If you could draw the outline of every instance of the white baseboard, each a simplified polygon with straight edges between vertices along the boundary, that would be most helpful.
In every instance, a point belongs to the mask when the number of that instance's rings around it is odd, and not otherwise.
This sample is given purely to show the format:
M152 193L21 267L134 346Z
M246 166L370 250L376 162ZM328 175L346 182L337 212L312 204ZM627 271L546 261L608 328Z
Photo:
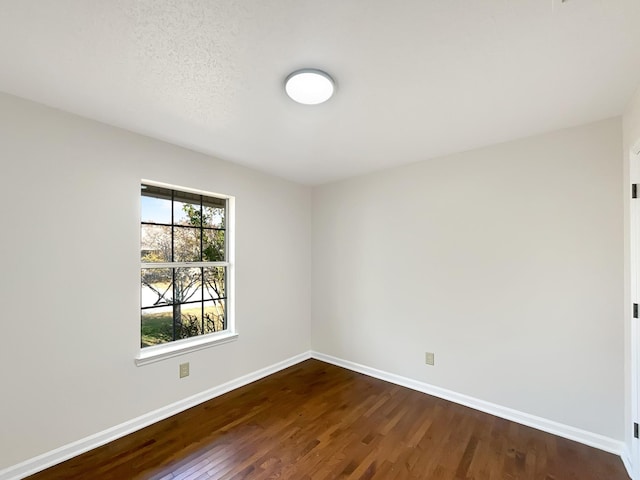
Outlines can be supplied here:
M376 378L460 404L502 418L575 441L621 456L624 462L625 443L608 437L549 420L452 391L408 378L328 355L312 351L311 356L316 359Z
M265 377L310 358L310 352L306 352L261 369L205 391L184 399L90 436L38 456L0 471L0 480L18 480L110 442L211 399Z

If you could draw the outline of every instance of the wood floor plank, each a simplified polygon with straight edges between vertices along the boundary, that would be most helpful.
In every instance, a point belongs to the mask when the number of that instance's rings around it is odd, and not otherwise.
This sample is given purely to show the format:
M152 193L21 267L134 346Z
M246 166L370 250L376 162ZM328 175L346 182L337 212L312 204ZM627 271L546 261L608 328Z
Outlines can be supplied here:
M85 479L142 480L268 480L272 479L313 480L351 479L356 480L629 480L621 461L614 455L465 407L315 360L309 360L229 393L32 476L31 480Z

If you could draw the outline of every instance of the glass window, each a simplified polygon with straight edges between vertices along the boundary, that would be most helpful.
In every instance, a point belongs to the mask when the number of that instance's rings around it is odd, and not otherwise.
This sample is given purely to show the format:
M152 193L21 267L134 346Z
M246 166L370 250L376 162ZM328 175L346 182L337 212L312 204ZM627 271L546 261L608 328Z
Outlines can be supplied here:
M226 331L228 327L227 302L229 262L227 241L226 220L228 212L228 199L184 191L150 184L141 184L141 288L141 347L143 348L192 337Z

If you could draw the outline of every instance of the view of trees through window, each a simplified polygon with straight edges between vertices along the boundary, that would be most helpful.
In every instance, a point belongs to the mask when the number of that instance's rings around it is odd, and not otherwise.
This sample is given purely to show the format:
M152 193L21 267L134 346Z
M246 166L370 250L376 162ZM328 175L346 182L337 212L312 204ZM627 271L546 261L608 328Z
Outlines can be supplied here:
M226 200L152 185L143 184L141 191L141 346L145 347L224 330L227 328L226 313L226 301L227 257L225 219L226 213Z

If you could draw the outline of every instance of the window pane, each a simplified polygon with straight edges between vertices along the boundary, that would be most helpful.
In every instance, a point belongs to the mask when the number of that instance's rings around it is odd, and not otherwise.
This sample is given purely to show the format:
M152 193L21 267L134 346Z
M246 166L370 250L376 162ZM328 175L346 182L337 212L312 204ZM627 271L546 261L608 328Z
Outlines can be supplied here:
M204 300L222 298L226 297L226 267L208 267L204 269Z
M174 261L179 262L195 262L201 260L201 248L200 229L185 227L174 227Z
M176 339L190 338L191 337L201 335L203 331L202 326L202 302L197 302L199 303L181 305L177 306L180 314L180 321L176 323Z
M175 275L174 279L175 285L175 303L183 303L193 301L202 300L202 281L201 268L194 267L196 268L175 268Z
M204 302L204 333L211 333L221 331L226 328L225 313L225 300L216 300L214 301L208 301Z
M142 222L146 222L167 224L171 224L171 199L170 190L163 189L156 187L148 186L142 190L141 203L141 218Z
M171 262L171 227L167 227L154 225L147 225L143 224L141 227L141 261L146 263L167 262Z
M174 225L180 225L196 227L200 227L202 223L199 197L195 202L191 202L185 199L184 200L176 198L174 202Z
M141 317L141 347L145 347L158 344L169 342L173 340L173 320L172 307L170 306L142 310Z
M223 230L203 229L203 261L225 261L225 236L226 232Z
M225 209L226 201L221 199L208 198L204 197L203 200L203 226L213 228L225 228Z
M141 271L141 307L148 307L171 304L173 303L173 296L172 269L168 268L154 269L147 269L143 268Z

